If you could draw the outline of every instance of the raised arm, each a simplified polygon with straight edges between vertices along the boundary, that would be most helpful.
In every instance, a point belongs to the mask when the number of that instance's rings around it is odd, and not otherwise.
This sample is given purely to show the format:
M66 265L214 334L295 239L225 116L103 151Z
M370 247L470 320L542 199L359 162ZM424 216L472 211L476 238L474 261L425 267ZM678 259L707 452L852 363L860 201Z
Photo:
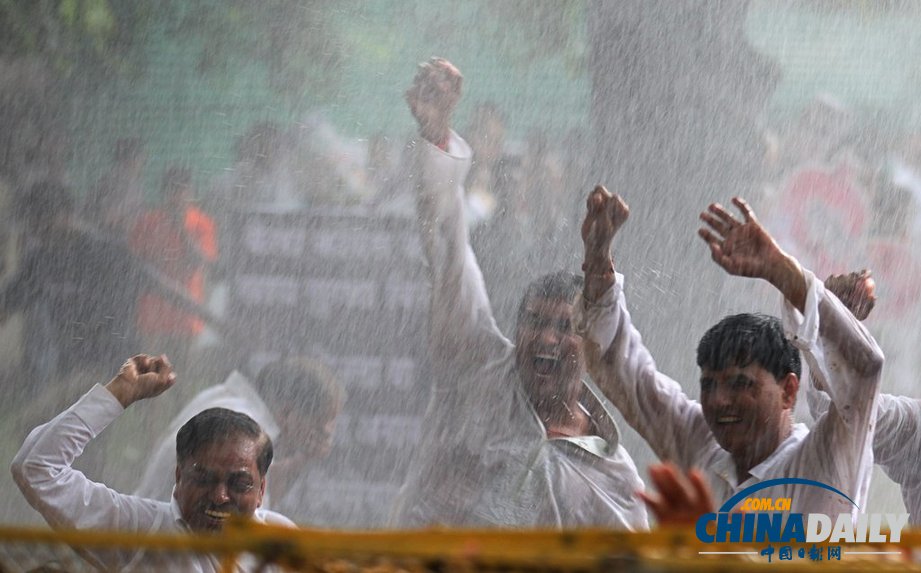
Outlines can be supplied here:
M448 61L436 57L420 66L412 85L406 93L406 101L418 124L421 138L412 149L412 176L417 194L417 207L423 234L423 241L431 275L430 348L438 360L462 367L469 364L483 364L508 348L509 344L498 329L493 318L482 275L469 244L467 229L464 219L463 185L471 160L471 151L468 145L450 129L452 114L460 98L462 78L457 69Z
M882 366L883 357L877 344L850 311L809 272L804 271L796 259L783 251L757 219L749 206L743 199L737 197L732 200L744 217L741 222L718 204L712 204L700 217L709 226L700 229L699 234L709 246L713 260L730 274L744 277L761 278L773 285L784 297L789 306L785 310L785 318L798 330L796 340L804 351L818 336L826 340L817 342L842 355L853 370L865 377L877 377ZM823 361L820 381L827 382L828 374ZM808 320L814 312L814 320ZM814 356L821 360L825 356Z
M700 437L709 435L700 405L688 398L677 383L659 372L639 333L632 324L623 293L623 276L616 273L611 247L615 235L628 218L630 210L622 199L599 186L589 194L586 217L582 226L582 235L585 251L583 268L585 279L582 300L576 306L576 325L582 334L588 371L609 400L618 408L628 423L646 440L661 459L675 461L687 469L692 465L698 450L709 443Z
M873 442L874 461L882 467L888 476L902 487L904 498L908 507L917 507L917 500L921 495L921 474L918 470L918 460L921 455L921 401L911 397L879 394L876 414L876 425ZM875 283L869 270L864 270L843 275L831 275L825 281L826 289L836 295L858 320L865 320L876 304ZM810 413L817 419L830 409L831 401L821 382L813 379L808 394Z
M72 463L83 451L87 443L101 432L135 401L157 395L173 385L175 377L166 358L138 355L125 362L117 376L104 387L97 385L72 406L47 423L34 429L29 435L13 460L11 470L15 481L27 500L53 528L91 528L114 529L143 532L158 526L164 515L157 502L121 494L99 483L94 482L72 467Z
M913 397L881 394L877 397L876 424L873 439L874 462L880 466L888 476L902 488L903 499L910 510L921 505L921 474L918 460L921 459L921 401ZM832 402L828 394L817 386L813 379L807 395L810 412L815 419L820 420L832 406ZM919 518L913 514L913 523L917 523Z
M857 460L865 455L872 432L870 423L878 390L884 357L879 346L853 314L810 271L805 271L793 257L783 252L770 235L758 221L745 201L736 197L733 202L743 215L741 222L720 206L713 204L700 217L709 227L700 229L700 235L710 248L713 260L731 274L763 279L774 285L786 300L783 312L784 327L794 344L800 349L818 383L829 393L832 405L827 415L818 422L811 437L815 448L839 453L831 461L838 476L859 466Z

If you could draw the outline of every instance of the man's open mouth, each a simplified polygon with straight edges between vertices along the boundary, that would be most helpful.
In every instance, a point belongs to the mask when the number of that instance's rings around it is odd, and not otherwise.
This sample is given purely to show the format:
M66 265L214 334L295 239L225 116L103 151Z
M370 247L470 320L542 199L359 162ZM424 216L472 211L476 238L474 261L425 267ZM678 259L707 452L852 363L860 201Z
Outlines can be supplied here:
M532 360L532 366L534 371L539 375L546 376L552 374L559 368L560 360L558 356L547 354L537 354Z
M730 415L722 416L717 417L716 422L719 424L733 424L741 422L742 418L738 416Z
M211 509L206 509L204 512L206 516L212 519L217 520L223 520L228 519L232 513L219 511Z

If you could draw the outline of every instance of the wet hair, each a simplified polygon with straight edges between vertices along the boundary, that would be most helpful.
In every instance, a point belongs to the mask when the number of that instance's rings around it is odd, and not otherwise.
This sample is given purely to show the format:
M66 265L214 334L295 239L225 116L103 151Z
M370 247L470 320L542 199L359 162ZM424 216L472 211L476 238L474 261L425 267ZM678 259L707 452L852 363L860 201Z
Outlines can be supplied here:
M271 406L275 405L296 404L300 413L306 418L315 418L326 415L332 415L338 412L344 399L344 393L334 376L327 367L320 363L307 358L298 357L273 362L264 366L254 382L255 389Z
M17 217L24 221L27 225L33 226L44 221L51 221L60 216L67 216L74 213L74 200L69 190L61 183L49 180L33 183L24 193L19 194L14 203L14 209Z
M801 360L799 351L784 335L781 321L775 317L758 313L752 314L746 313L728 316L707 331L701 339L697 351L697 363L700 368L715 371L719 371L733 366L743 368L752 364L756 364L770 372L778 381L791 372L801 377Z
M584 282L583 277L568 271L562 270L543 275L529 284L520 302L517 315L517 322L520 323L525 314L528 301L537 298L552 300L563 300L569 303L573 302L578 294L582 289Z
M177 433L176 442L177 463L181 464L203 447L233 437L242 436L256 440L258 449L256 464L260 475L265 476L273 458L274 453L272 441L256 421L244 414L223 408L209 408L197 414L184 424Z

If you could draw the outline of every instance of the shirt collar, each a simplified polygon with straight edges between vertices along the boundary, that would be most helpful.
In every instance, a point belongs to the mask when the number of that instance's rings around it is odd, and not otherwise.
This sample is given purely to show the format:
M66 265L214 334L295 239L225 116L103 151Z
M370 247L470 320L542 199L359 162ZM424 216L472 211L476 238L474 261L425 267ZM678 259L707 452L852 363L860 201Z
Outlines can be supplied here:
M768 476L772 476L776 474L774 470L778 464L786 461L788 452L791 448L795 448L809 433L808 427L801 423L793 424L791 433L765 460L749 470L749 477L743 482L739 481L734 460L729 452L719 448L717 457L711 461L710 466L712 472L725 481L734 489L738 488L743 483L750 482L754 483L762 481Z
M798 423L793 425L790 435L763 461L748 472L752 478L762 481L768 476L776 475L775 468L779 463L786 462L789 451L803 441L809 432L808 428L802 423Z
M183 518L175 496L171 496L170 501L170 511L173 522L182 530L191 531L188 525Z
M619 444L619 430L607 407L598 397L595 393L597 389L587 381L583 379L581 385L588 390L583 397L588 403L588 407L581 402L577 406L590 417L595 434L586 436L548 438L548 441L559 440L568 442L597 457L606 458L614 454ZM534 408L520 384L516 388L518 399L523 400L546 440L546 428Z
M716 458L710 464L711 471L716 475L722 479L732 487L735 488L738 482L734 460L728 451L718 448Z

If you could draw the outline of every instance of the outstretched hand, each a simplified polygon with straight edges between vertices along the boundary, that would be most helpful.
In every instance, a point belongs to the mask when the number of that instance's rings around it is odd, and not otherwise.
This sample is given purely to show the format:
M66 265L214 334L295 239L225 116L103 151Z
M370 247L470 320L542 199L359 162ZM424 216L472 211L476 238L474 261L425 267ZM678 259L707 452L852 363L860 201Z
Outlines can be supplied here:
M411 86L405 93L405 98L412 114L419 124L420 134L427 140L436 145L442 145L448 140L453 112L460 100L463 78L458 69L446 59L434 57L427 62L420 64L416 75Z
M874 308L877 298L875 294L875 283L869 270L865 269L858 272L852 272L845 275L830 275L824 282L826 289L836 295L858 320L864 320Z
M136 401L159 395L172 386L176 380L176 375L172 371L172 366L165 355L155 357L141 354L128 359L121 367L118 374L105 386L119 401L125 409Z
M732 275L765 279L781 291L787 300L802 312L804 308L806 296L806 284L803 272L797 261L783 251L757 219L748 203L739 196L731 199L742 215L741 222L720 204L711 204L699 217L707 224L697 232L708 245L713 261Z
M699 234L710 248L712 259L730 274L744 277L767 278L772 265L782 256L782 251L767 231L756 218L749 205L742 198L736 197L731 201L742 212L743 220L739 221L721 205L716 203L710 205L699 217L708 225L699 230Z
M667 462L648 466L651 482L659 493L643 492L638 493L655 517L660 526L685 526L694 525L701 515L715 511L711 492L700 471L692 469L685 476L679 468L672 463Z

